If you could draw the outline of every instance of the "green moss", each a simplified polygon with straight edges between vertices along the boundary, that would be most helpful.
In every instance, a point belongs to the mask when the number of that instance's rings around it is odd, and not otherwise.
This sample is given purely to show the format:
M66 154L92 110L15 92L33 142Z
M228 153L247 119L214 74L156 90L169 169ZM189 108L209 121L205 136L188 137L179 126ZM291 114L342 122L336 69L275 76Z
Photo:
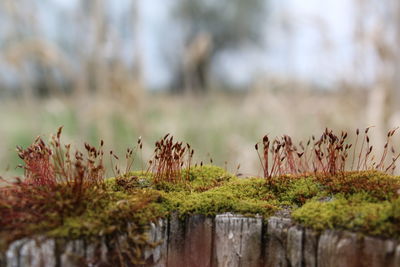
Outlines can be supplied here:
M389 201L377 201L369 195L365 193L360 193L347 197L341 194L335 195L331 201L323 202L317 199L310 201L298 209L294 211L292 215L295 220L304 225L317 230L330 229L334 228L339 229L344 229L362 232L375 235L395 236L400 237L398 230L400 228L397 226L399 221L395 222L392 216L396 213L393 205L399 201L397 200L391 204Z
M128 224L135 224L139 232L143 232L149 222L161 217L165 217L173 211L178 210L183 214L189 213L189 205L186 201L195 199L195 194L189 193L205 186L211 188L214 186L222 184L234 178L221 168L210 166L199 167L191 168L188 174L191 181L187 183L183 182L177 184L171 183L154 183L152 174L148 172L132 172L126 175L119 177L106 179L104 185L104 189L96 200L88 203L88 205L83 213L76 216L70 216L66 218L61 225L50 230L48 234L55 237L64 237L75 238L89 236L109 235L119 231L124 231ZM198 207L192 207L192 210L205 210ZM49 228L49 225L43 225L42 229Z
M204 166L191 167L190 169L183 170L182 175L183 181L175 183L167 182L159 182L153 186L158 190L166 192L176 192L180 191L193 192L201 192L206 191L213 188L221 186L232 179L233 179L233 175L229 173L223 169L216 166L206 165Z
M386 174L376 171L365 171L361 172L349 172L332 177L316 177L312 179L321 192L303 205L294 211L292 215L295 220L304 225L319 230L330 228L351 230L373 235L390 236L400 237L400 201L397 193L400 187L400 181L399 177ZM286 194L293 190L288 189ZM329 197L324 199L324 195Z
M108 179L111 184L115 182L113 189L116 190L128 191L133 188L133 189L150 187L160 191L169 192L186 191L190 192L195 191L205 191L223 184L227 182L233 178L233 176L220 167L214 166L206 165L204 166L198 166L183 170L182 173L182 181L176 182L169 182L163 181L155 183L151 172L142 172L138 171L130 173L121 177Z
M400 221L400 201L394 199L399 182L399 178L377 172L355 172L347 173L343 176L328 177L300 176L285 176L273 178L271 183L266 183L264 179L256 178L240 179L215 166L202 166L183 171L182 175L189 178L177 183L162 182L154 183L152 174L144 172L133 172L122 177L106 179L105 186L109 196L89 207L85 213L79 216L67 218L62 227L52 230L51 234L57 236L78 236L106 234L121 230L124 226L122 222L137 222L139 230L156 218L167 216L173 212L177 212L181 216L196 214L213 215L225 212L239 213L250 216L258 214L267 217L271 215L282 207L291 207L293 211L293 218L304 225L320 230L328 228L336 228L349 229L374 234L391 234L399 232L392 221Z
M323 188L321 184L317 182L311 177L298 177L300 178L288 179L285 184L280 184L278 188L276 186L274 190L279 198L279 199L282 204L289 205L300 206L310 199L317 196L322 197L327 195L327 192Z
M82 215L66 217L62 225L48 232L49 236L76 238L90 236L96 236L109 235L119 231L124 231L128 224L134 224L137 229L141 232L146 228L149 222L165 216L167 211L162 208L158 203L160 196L159 192L152 190L139 190L133 194L129 194L122 192L116 192L110 191L103 195L101 199L89 205Z
M220 190L213 192L212 190L202 193L193 193L179 205L179 213L183 215L192 214L196 214L215 215L219 213L230 212L251 216L257 214L265 216L271 215L278 207L266 201L248 198L240 198L235 194Z
M233 175L228 173L227 171L219 167L208 165L204 166L200 166L190 168L189 175L189 179L191 188L197 191L203 191L203 190L218 186L227 182L233 178Z
M378 171L364 171L360 172L349 172L332 177L317 177L318 182L321 182L324 186L326 190L334 194L339 193L350 195L360 193L366 193L372 196L381 200L390 200L396 193L400 188L400 178L396 176L389 175Z
M268 216L278 209L278 203L274 196L266 189L263 179L245 179L231 178L231 181L219 186L203 192L195 192L191 193L185 192L175 192L164 194L165 204L170 211L177 211L180 215L197 214L213 215L224 212L230 212L239 213L247 215L253 215L257 214L265 216Z

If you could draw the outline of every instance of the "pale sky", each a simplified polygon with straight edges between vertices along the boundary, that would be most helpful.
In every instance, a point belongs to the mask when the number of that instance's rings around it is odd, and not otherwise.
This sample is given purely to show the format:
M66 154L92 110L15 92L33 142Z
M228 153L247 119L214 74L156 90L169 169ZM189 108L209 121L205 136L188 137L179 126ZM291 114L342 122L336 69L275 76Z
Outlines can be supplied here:
M349 72L352 67L353 48L352 41L354 15L352 8L352 1L344 0L270 0L272 8L271 13L260 27L265 34L265 47L256 49L245 49L233 53L221 55L213 67L234 84L246 84L257 74L262 75L266 74L289 75L312 80L318 79L317 82L328 83ZM141 37L145 70L145 78L150 87L163 87L172 76L163 54L165 50L169 51L176 49L179 54L179 47L173 47L176 41L168 13L168 8L175 0L142 0L141 4ZM72 10L79 0L47 0L66 10ZM131 0L114 0L112 8L117 13L125 7ZM54 25L47 23L49 31L60 31ZM42 10L45 18L50 19L51 14L46 14L47 10Z

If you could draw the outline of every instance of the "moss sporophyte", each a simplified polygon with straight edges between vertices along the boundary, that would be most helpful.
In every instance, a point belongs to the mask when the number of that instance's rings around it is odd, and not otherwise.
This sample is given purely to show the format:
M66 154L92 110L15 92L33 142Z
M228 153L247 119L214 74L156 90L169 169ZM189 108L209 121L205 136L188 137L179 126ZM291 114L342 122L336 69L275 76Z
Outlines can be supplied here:
M97 147L85 145L86 153L76 152L72 154L70 146L60 144L61 128L48 145L39 138L27 149L18 148L19 154L24 162L25 176L0 188L0 249L5 249L12 240L39 234L52 238L98 240L103 236L115 243L115 262L127 258L132 261L139 261L142 250L155 245L148 241L147 231L150 223L177 214L182 217L194 214L213 216L220 213L229 212L252 216L259 215L267 218L282 209L288 209L293 220L305 226L319 230L330 228L346 229L367 234L400 238L400 201L398 193L400 188L400 178L391 174L398 156L389 144L394 131L388 132L388 140L381 157L373 157L367 129L361 141L357 130L356 135L358 146L346 143L347 133L343 133L338 137L331 131L325 130L321 138L311 138L309 142L296 146L289 136L272 142L267 136L263 140L263 150L260 158L265 177L239 178L220 167L193 163L193 150L189 145L176 142L168 135L156 143L155 153L146 167L139 171L131 171L134 154L143 147L140 139L134 148L127 150L125 171L112 166L114 178L105 178L103 142ZM120 234L126 234L125 244L118 244ZM114 154L110 153L111 163L119 159Z

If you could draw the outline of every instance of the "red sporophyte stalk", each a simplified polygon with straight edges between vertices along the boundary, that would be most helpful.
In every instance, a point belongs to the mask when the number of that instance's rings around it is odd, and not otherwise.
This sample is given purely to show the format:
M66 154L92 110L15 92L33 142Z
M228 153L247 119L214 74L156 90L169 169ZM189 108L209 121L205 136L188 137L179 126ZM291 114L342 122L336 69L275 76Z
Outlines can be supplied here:
M259 152L259 142L255 146L263 170L264 176L269 182L272 177L288 174L298 174L313 173L327 175L334 175L348 171L378 170L386 172L393 172L395 168L395 164L400 156L400 153L396 153L393 147L391 147L392 161L389 163L386 162L392 135L396 132L397 128L388 132L387 139L381 158L377 163L375 157L372 153L373 149L368 134L370 127L365 129L360 149L357 146L360 134L358 128L356 132L356 140L354 146L347 141L348 132L342 132L338 136L331 130L325 129L320 138L316 140L313 135L305 147L301 141L298 146L294 145L292 139L286 135L280 138L276 138L271 142L267 134L262 141L262 156ZM350 169L347 165L351 148L353 149ZM357 165L353 164L357 158Z
M18 154L20 158L24 161L25 165L24 167L25 171L25 183L37 185L48 186L55 184L55 175L54 166L51 160L52 154L52 150L46 146L42 139L37 138L33 144L25 150L20 147L17 147Z
M156 183L164 181L170 182L174 182L183 181L188 179L189 172L188 171L186 177L183 177L182 171L185 167L189 169L191 165L194 151L189 144L184 145L182 142L175 142L172 135L167 134L160 140L155 143L156 147L154 151L154 155L153 159L149 161L150 164L149 169L151 169L154 175L154 179Z
M25 171L23 178L17 178L15 183L6 182L8 185L0 189L0 227L4 229L16 230L20 232L25 231L25 226L45 221L50 225L58 225L63 222L64 217L69 214L78 214L84 210L85 203L89 200L89 192L95 192L103 183L104 173L102 141L98 149L85 143L86 156L77 150L72 157L70 145L61 145L61 138L62 128L60 127L56 135L52 137L50 145L46 144L41 138L37 138L32 145L25 149L17 147L18 154L24 163L23 167Z

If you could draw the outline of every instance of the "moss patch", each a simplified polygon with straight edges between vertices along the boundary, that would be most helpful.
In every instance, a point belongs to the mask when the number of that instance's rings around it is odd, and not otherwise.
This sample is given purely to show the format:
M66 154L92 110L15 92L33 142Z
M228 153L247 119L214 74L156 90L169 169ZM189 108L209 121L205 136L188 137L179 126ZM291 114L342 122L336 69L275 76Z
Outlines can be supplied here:
M253 215L257 214L265 216L268 216L278 209L278 202L265 185L264 179L244 179L232 178L230 181L206 191L200 192L189 192L185 191L177 192L172 192L164 194L165 204L169 210L176 211L181 215L197 214L212 215L225 212L231 212L240 213L246 215Z
M294 210L292 216L295 220L303 225L317 230L330 229L343 229L365 233L366 234L400 238L400 201L398 193L400 181L399 177L392 176L375 171L367 171L365 172L351 172L335 177L317 177L312 180L321 187L322 193L306 201L305 204Z
M302 224L317 230L330 229L345 229L375 235L395 236L399 237L398 228L398 220L393 220L394 216L392 205L394 204L387 201L376 202L367 195L362 193L347 197L337 194L332 201L326 202L322 202L318 200L314 200L310 201L300 208L293 212L293 218Z
M164 217L168 217L172 212L176 212L181 216L192 214L214 215L223 212L234 212L249 215L261 214L267 217L279 208L279 202L265 185L264 180L255 178L247 179L240 179L235 177L219 167L212 166L192 167L189 171L184 171L184 175L188 177L187 182L171 183L154 183L152 175L148 173L138 172L133 172L122 177L106 179L104 195L97 201L91 203L83 214L67 218L62 225L48 232L50 236L76 238L80 237L106 235L123 231L128 222L136 225L140 232L144 232L149 222Z
M175 183L155 182L151 173L141 172L133 172L121 177L107 179L102 188L98 188L91 193L92 198L85 201L80 211L67 214L60 223L55 224L45 221L39 224L33 224L22 232L18 232L14 239L34 233L45 233L51 237L84 238L97 238L101 236L111 236L129 231L145 244L145 232L150 222L167 217L174 212L182 216L193 214L202 214L212 216L219 213L228 212L238 213L249 216L260 215L266 218L282 208L291 209L293 219L306 226L319 230L330 228L347 229L375 235L392 236L400 237L400 202L397 192L400 182L398 177L372 172L345 173L344 175L335 177L321 177L312 175L275 177L268 182L260 178L238 178L219 167L211 166L201 166L182 171L185 181ZM9 230L0 231L0 240L5 240ZM51 214L46 215L51 218Z
M166 215L166 212L160 209L159 205L157 205L157 200L160 196L159 192L152 190L139 190L132 194L128 194L121 192L115 192L111 191L104 194L101 200L90 204L85 212L79 216L69 217L65 219L63 225L51 230L48 234L55 237L63 237L76 238L88 236L100 236L112 234L119 231L124 231L128 222L135 225L139 232L143 232L146 228L149 222Z
M400 190L400 181L399 177L393 176L377 171L362 171L360 172L348 172L340 175L327 177L316 177L317 181L324 185L324 188L331 193L335 194L338 193L349 195L360 193L365 193L380 200L389 200L397 196L397 191Z

